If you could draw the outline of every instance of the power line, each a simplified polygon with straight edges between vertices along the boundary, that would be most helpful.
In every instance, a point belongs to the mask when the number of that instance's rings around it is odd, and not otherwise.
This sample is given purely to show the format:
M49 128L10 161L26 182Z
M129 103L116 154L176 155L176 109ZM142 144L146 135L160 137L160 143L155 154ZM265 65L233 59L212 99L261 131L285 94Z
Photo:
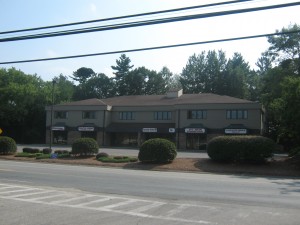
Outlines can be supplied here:
M123 23L111 25L93 27L89 28L77 29L63 31L46 33L31 35L20 36L18 37L4 38L0 39L0 42L6 42L24 40L42 38L52 37L59 36L71 35L84 33L95 32L110 30L120 29L136 27L152 25L167 23L183 21L190 20L205 18L221 16L251 12L266 10L281 8L295 6L300 5L300 2L293 2L295 3L290 3L275 5L259 7L243 9L225 11L200 14L183 16L166 18L152 20L140 21L128 23Z
M178 44L172 45L158 46L154 47L142 48L126 50L113 51L107 52L97 53L78 55L59 57L50 58L46 58L27 60L14 61L0 62L0 65L7 64L27 63L32 62L48 61L55 60L59 60L76 58L89 57L106 55L117 54L146 51L153 50L172 48L179 47L183 47L187 46L198 45L214 43L225 42L242 40L249 39L260 38L264 37L280 35L298 33L300 32L300 30L293 30L295 31L280 32L265 34L256 35L239 37L234 38L220 39L207 41L197 42Z
M0 32L0 36L2 34L7 34L23 32L41 30L46 29L57 28L62 27L79 25L92 23L109 21L114 20L125 19L137 17L153 15L166 13L183 11L187 10L203 8L215 6L226 5L245 2L254 1L256 0L235 0L233 1L221 2L195 6L186 7L173 9L158 11L150 12L146 13L134 14L123 16L113 17L101 19L93 20L78 22L63 24L47 26L32 28L8 31Z

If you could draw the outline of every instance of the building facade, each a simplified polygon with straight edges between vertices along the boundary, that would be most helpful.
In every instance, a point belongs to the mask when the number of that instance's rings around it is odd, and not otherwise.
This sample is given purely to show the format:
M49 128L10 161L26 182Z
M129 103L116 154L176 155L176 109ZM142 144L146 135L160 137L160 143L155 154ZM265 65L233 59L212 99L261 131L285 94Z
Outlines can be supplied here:
M181 90L167 93L166 95L150 95L122 96L104 99L90 99L46 107L47 116L46 125L46 143L50 143L50 135L52 143L63 144L72 144L75 139L82 137L90 137L95 139L100 146L127 146L138 147L146 140L157 137L169 139L175 143L178 149L201 149L211 138L221 135L227 135L262 134L264 122L264 113L261 104L247 100L213 94L183 94Z

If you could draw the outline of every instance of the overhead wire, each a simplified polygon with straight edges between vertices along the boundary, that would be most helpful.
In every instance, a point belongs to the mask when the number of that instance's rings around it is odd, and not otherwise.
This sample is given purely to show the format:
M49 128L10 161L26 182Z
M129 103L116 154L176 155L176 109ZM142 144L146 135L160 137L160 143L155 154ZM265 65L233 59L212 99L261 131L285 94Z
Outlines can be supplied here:
M300 30L292 30L294 31L279 32L266 34L262 34L249 36L237 37L233 38L219 39L214 40L197 42L187 43L178 44L161 46L142 48L123 50L106 52L98 53L85 54L81 55L65 56L61 57L45 58L27 60L11 61L4 62L0 62L0 65L7 64L27 63L44 61L57 60L67 59L78 58L87 57L98 56L116 54L128 53L133 52L137 52L153 50L172 48L196 45L208 44L212 43L225 42L242 40L249 39L259 38L272 36L279 35L298 33L300 33Z
M47 26L37 27L33 28L29 28L17 30L6 31L0 32L0 35L5 34L16 33L23 32L40 30L47 29L58 28L62 27L79 25L92 23L109 21L114 20L126 19L130 18L146 16L160 14L184 11L194 9L204 8L216 6L228 5L237 3L241 3L254 1L256 0L234 0L230 1L214 3L213 3L202 5L192 6L166 10L157 11L144 13L134 14L122 16L112 17L94 20L85 21L77 22L62 24Z
M214 17L221 16L237 14L267 10L288 7L300 5L300 2L293 2L291 3L287 3L283 4L266 6L250 8L224 11L208 13L191 15L174 17L165 18L152 20L139 21L127 23L124 23L109 25L93 27L89 28L75 29L63 31L44 33L33 35L28 35L8 38L4 38L0 39L0 42L5 42L25 40L61 36L79 34L86 33L103 31L120 29L136 27L168 23L183 21L198 19Z

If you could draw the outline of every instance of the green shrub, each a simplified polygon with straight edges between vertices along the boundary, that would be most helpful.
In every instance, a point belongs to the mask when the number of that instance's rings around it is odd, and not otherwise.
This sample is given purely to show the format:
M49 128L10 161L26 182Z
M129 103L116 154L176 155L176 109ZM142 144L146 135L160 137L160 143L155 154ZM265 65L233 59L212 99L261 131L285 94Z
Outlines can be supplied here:
M294 148L289 151L289 156L292 157L297 156L295 155L300 155L300 146L298 147L296 147Z
M97 154L98 152L99 147L96 141L92 138L80 138L76 140L75 140L73 144L72 145L72 150L71 154L76 155L80 155L80 156L84 155L84 156Z
M21 152L23 153L18 153L14 156L17 157L33 157L34 156L35 158L35 154L30 153L26 152Z
M17 151L17 147L16 142L12 138L5 136L0 136L0 154L12 154L16 152Z
M105 157L109 157L109 154L108 154L104 152L100 152L102 153L98 153L96 156L97 161L99 158Z
M52 153L52 149L50 148L44 148L42 151L43 154L51 154Z
M159 138L153 138L155 139L150 139L144 142L141 146L139 151L138 158L141 162L160 163L166 163L171 162L176 158L177 154L176 147L174 143L168 140Z
M139 160L135 157L121 156L116 156L112 157L106 156L108 157L101 157L97 159L99 161L109 163L120 163L135 162Z
M57 155L57 158L70 158L71 156L69 152L68 153L64 153L60 154Z
M41 154L37 155L36 153L36 159L49 159L51 155L52 154Z
M69 154L69 151L67 150L56 150L53 152L60 155L61 154Z
M260 136L218 136L220 137L213 138L208 144L207 148L207 152L210 158L216 161L223 162L243 162L258 163L262 163L266 161L266 159L272 156L276 146L274 142L271 139Z
M23 147L23 152L26 153L32 153L33 154L42 152L38 149L36 148L31 148L25 147L24 149Z

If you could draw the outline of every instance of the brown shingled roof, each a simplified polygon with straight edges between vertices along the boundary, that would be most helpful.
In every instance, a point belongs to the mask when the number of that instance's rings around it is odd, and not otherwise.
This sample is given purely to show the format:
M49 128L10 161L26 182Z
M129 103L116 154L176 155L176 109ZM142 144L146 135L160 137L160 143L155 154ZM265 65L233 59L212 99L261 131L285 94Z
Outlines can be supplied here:
M166 95L140 95L124 96L120 96L104 99L96 99L96 98L77 101L66 103L60 104L67 106L84 106L82 105L90 106L101 105L101 106L105 105L116 106L152 106L173 105L196 104L206 104L223 103L227 104L244 103L254 103L254 102L247 100L221 95L205 93L198 94L184 94L177 98L167 98Z
M60 105L69 106L85 106L83 105L88 106L103 106L107 105L107 104L103 102L103 100L95 98L91 98L93 99L89 99L77 101L65 103L60 104Z
M254 103L251 101L227 96L212 94L202 93L200 94L184 94L178 98L168 98L164 95L144 95L126 96L122 96L104 99L102 100L109 105L116 106L139 106L143 105L145 106L166 105L170 105L193 104L198 104L221 103L227 103L231 104L238 103Z

